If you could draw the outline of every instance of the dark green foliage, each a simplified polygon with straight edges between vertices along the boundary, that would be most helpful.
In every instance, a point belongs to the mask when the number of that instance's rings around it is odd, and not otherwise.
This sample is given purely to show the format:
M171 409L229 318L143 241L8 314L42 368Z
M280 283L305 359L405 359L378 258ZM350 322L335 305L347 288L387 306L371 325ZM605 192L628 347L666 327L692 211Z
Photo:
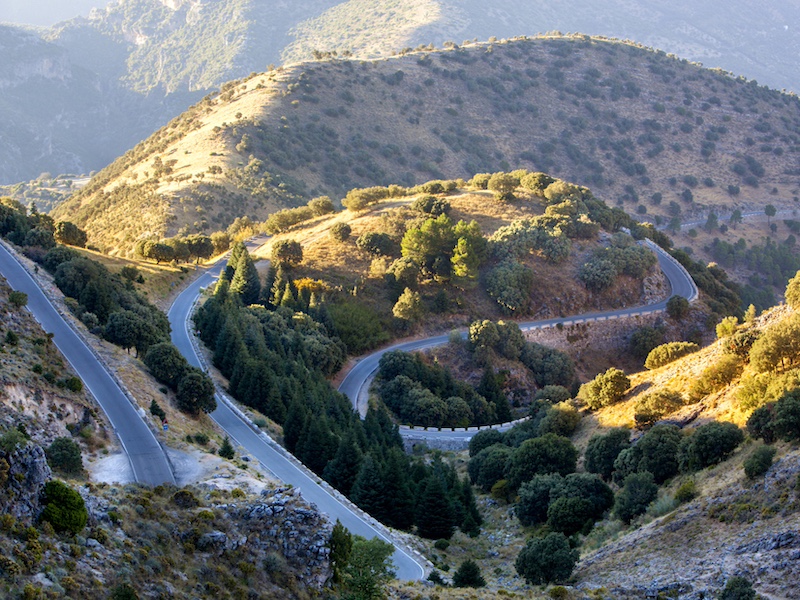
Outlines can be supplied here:
M9 302L15 309L19 309L26 305L28 301L28 296L23 292L14 290L9 292L8 297Z
M775 431L778 436L787 441L792 441L800 439L800 390L795 390L787 393L776 402L775 407L773 426Z
M679 321L689 314L689 303L687 299L679 295L675 295L670 297L666 304L667 313L671 318Z
M499 305L506 314L527 314L530 308L532 287L534 281L532 272L525 266L513 259L507 259L488 272L485 279L486 291Z
M604 259L595 259L581 266L578 273L578 277L588 290L597 293L601 292L610 287L614 282L617 275L617 271L614 265L611 261Z
M271 254L271 261L275 266L280 265L284 267L290 267L295 266L301 262L303 258L303 252L300 243L294 240L279 240L273 244Z
M531 342L527 342L523 348L519 359L531 372L538 386L542 388L551 385L555 385L570 388L575 378L575 370L573 360L564 352Z
M362 304L345 301L328 306L328 310L333 323L334 334L339 337L346 347L348 354L357 355L376 347L389 339L388 328L383 325L378 314L370 308Z
M351 431L348 435L341 439L334 459L326 466L323 472L323 477L346 496L350 496L351 490L361 467L362 457L360 449L357 444L354 436Z
M569 440L552 433L548 433L543 436L525 441L512 454L508 475L509 481L514 487L518 487L538 474L557 473L564 475L575 471L578 452Z
M476 588L485 586L486 582L481 574L479 566L473 561L469 559L463 561L453 576L453 587L469 587Z
M469 441L469 456L472 457L476 455L484 449L497 444L501 444L503 439L503 434L499 431L495 429L486 429L476 433Z
M745 460L743 464L745 474L748 479L754 479L763 476L769 469L772 465L773 459L776 453L775 448L763 445L756 448Z
M522 524L528 526L545 522L547 518L547 512L551 499L555 499L554 490L560 487L563 482L563 477L557 473L534 476L531 480L522 484L519 489L519 500L515 508L516 514Z
M638 473L633 473L625 478L622 489L616 497L615 513L623 522L628 523L637 516L644 513L650 503L657 497L658 487L654 482L653 475L649 472L645 471Z
M530 539L518 556L515 562L516 571L530 584L537 585L563 581L570 576L579 557L578 549L571 549L567 538L561 533L551 533L543 538Z
M416 522L419 535L429 539L451 539L456 522L456 517L453 505L438 475L434 474L421 483L416 512Z
M725 272L721 269L707 266L703 263L694 261L683 250L674 250L670 253L686 268L701 291L705 292L709 299L709 305L715 314L723 316L740 314L742 304L738 287L735 283L729 281Z
M167 385L174 390L176 390L179 382L186 373L189 366L187 361L174 345L170 342L161 342L152 345L148 348L143 361L153 375L158 381Z
M510 417L507 401L493 373L490 373L491 381L485 377L477 391L465 383L455 380L449 370L437 364L427 365L419 353L410 354L399 351L389 351L381 357L378 373L381 399L401 420L420 426L464 426L492 422L500 415ZM483 392L491 393L491 397L484 397Z
M653 348L648 354L644 364L647 369L656 369L682 357L697 351L699 347L696 343L690 342L670 342Z
M341 585L344 592L343 597L353 600L379 600L385 597L384 586L395 577L392 567L391 556L394 550L392 545L377 538L366 540L359 536L354 536L352 547L347 564L341 571Z
M585 467L588 472L600 475L604 480L609 481L614 469L614 462L621 452L630 447L630 431L623 428L616 428L603 435L594 435L589 441L585 453Z
M152 415L156 417L162 421L166 418L166 414L162 407L157 403L155 399L153 399L150 404L149 411Z
M468 464L468 472L472 483L480 487L485 492L489 492L494 484L498 481L505 478L512 453L512 449L500 443L484 448L471 458Z
M730 578L723 589L718 596L718 600L754 600L757 596L749 580L743 577L737 576Z
M721 462L729 456L744 440L744 433L735 425L731 423L712 422L698 427L692 435L684 438L681 442L678 451L679 465L682 471L696 471Z
M42 520L50 523L56 531L67 531L76 535L83 530L88 520L88 514L83 499L77 491L58 480L51 480L46 483L44 489L44 509L41 516Z
M375 256L391 256L398 254L398 247L396 241L389 235L385 233L373 232L368 232L361 235L356 241L356 246L360 249Z
M629 346L631 354L638 359L644 360L652 350L664 342L664 331L663 327L657 327L643 326L634 331L631 336Z
M614 482L621 483L629 474L645 471L650 472L654 477L656 483L660 484L678 473L677 453L682 437L679 428L674 425L660 424L655 426L642 436L636 445L623 450L618 456L614 463Z
M232 278L229 290L230 294L239 296L241 303L245 306L257 303L261 290L261 284L258 273L252 259L246 249L241 253Z
M333 582L341 583L343 571L349 561L351 555L353 543L353 538L348 529L344 527L338 519L337 519L332 531L329 543L330 549L330 558Z
M219 456L226 459L231 460L235 457L235 451L227 435L223 441L218 451Z
M196 415L201 411L208 413L216 409L216 401L214 397L214 385L210 378L204 373L198 369L191 367L180 381L177 388L176 398L178 407L181 411L185 412L191 415Z
M340 222L332 225L330 229L330 236L335 240L340 242L344 242L349 238L352 231L350 224Z
M110 596L110 600L139 600L139 597L133 587L126 583L116 585L112 591Z
M532 398L533 402L544 401L554 405L572 399L572 394L566 388L560 385L546 385L537 391Z
M421 268L423 275L432 278L448 280L452 270L451 260L457 239L452 222L447 215L443 214L435 218L428 219L420 226L407 229L401 243L402 257L411 259Z
M55 224L55 229L53 236L57 243L62 244L81 247L85 247L87 239L87 236L85 232L72 223L67 221L60 221Z
M592 523L592 519L588 516L591 510L591 504L585 499L576 497L561 497L551 502L548 507L547 512L547 524L551 530L563 533L569 537L583 530Z
M80 446L68 437L57 437L46 450L47 459L50 466L55 470L68 475L78 475L83 471L83 467Z
M445 199L430 195L423 195L418 198L412 203L411 208L416 211L436 217L440 215L449 213L450 209L450 203Z
M554 433L560 436L567 437L572 436L580 421L581 415L568 401L555 406L552 406L546 410L544 416L541 420L537 431L539 435L543 435L547 433Z

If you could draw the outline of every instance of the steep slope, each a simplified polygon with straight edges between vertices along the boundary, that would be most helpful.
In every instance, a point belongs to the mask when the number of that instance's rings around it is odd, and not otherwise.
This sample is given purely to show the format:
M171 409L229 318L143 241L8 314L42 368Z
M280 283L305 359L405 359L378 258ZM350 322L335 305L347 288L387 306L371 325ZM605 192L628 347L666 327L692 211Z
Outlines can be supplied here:
M795 98L633 45L578 36L526 39L425 52L369 62L337 60L302 64L226 84L221 94L204 101L104 170L82 191L58 209L57 214L86 227L94 241L109 251L127 251L132 241L143 234L223 227L242 214L263 218L268 212L317 194L340 196L353 187L395 183L410 185L434 178L468 177L477 172L525 168L539 170L591 187L601 199L655 219L684 218L710 207L781 205L794 195L798 183L795 153L800 139L800 112ZM136 207L149 207L143 216Z

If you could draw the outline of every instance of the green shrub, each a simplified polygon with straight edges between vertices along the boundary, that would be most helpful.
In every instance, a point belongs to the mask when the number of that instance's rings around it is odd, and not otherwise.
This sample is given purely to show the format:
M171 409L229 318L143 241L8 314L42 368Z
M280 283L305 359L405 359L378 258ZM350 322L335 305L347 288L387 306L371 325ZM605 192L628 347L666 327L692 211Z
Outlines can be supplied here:
M83 467L80 446L68 437L60 437L55 439L51 445L46 450L47 459L49 464L53 469L69 475L76 475L82 473Z
M670 342L656 347L651 350L647 356L644 365L647 369L655 369L670 363L682 357L695 352L700 349L696 343L690 342Z
M621 370L611 367L604 372L597 375L593 380L581 387L581 391L579 397L583 398L590 409L594 410L611 405L621 400L625 393L630 388L630 380Z
M637 427L641 429L652 427L658 421L667 415L675 411L685 404L682 397L679 393L668 390L661 390L644 395L637 400L635 407L634 417Z
M725 587L718 596L718 600L755 600L756 594L752 587L751 583L744 577L736 576L728 580Z
M515 569L529 584L538 585L566 580L570 576L579 557L578 549L571 549L567 538L561 533L551 533L542 538L528 540L515 562Z
M41 516L42 520L51 524L56 531L66 531L77 534L85 528L88 518L88 514L83 499L79 493L60 481L51 479L44 487L44 502L45 506Z
M678 451L678 459L681 470L686 472L696 471L721 462L729 456L744 440L744 433L733 423L712 422L698 427L692 435L682 439Z
M14 290L14 291L9 292L8 297L9 302L15 309L19 309L26 305L28 301L28 296L23 292Z
M332 239L340 242L344 242L350 237L352 230L349 224L340 222L335 224L331 226L329 233Z
M668 300L666 306L667 314L672 318L676 320L681 320L689 313L689 303L687 299L681 296L675 295Z
M696 483L692 477L683 482L681 485L675 492L674 498L677 502L684 503L692 500L697 497L698 493Z
M595 435L589 440L585 453L585 467L588 472L598 474L607 481L611 479L614 468L614 462L622 451L630 447L630 430L622 428L616 428L603 435Z
M742 373L743 365L741 359L734 355L727 354L720 357L716 363L706 368L692 386L689 393L689 397L692 402L696 402L702 399L708 395L724 388Z
M438 539L434 544L434 548L438 549L436 550L446 551L450 544L449 540L445 539Z
M453 579L453 587L469 587L476 588L485 586L486 582L481 574L479 566L473 561L467 558L460 566L454 574Z
M763 445L756 448L745 460L743 465L745 474L748 479L753 479L765 475L772 465L776 450L770 446Z
M653 475L649 472L645 471L640 473L634 473L625 478L622 489L617 496L615 507L615 513L623 522L628 523L637 516L644 513L651 502L656 499L658 492L658 487L654 482Z

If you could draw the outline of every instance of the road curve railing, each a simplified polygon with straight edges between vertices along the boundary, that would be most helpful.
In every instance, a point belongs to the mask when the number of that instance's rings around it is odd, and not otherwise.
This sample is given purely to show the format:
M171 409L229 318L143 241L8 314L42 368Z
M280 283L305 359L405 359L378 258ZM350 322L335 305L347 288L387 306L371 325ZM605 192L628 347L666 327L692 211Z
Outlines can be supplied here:
M696 301L699 296L698 289L691 276L682 264L662 248L647 238L643 243L654 252L661 268L670 283L670 295L665 299L653 304L601 312L585 313L580 315L522 322L517 323L523 332L551 328L637 317L664 312L669 299L674 296L682 296L690 302ZM366 413L368 402L368 390L377 371L380 359L386 352L400 350L408 352L422 350L443 345L449 341L450 335L441 335L419 340L395 344L360 358L342 381L338 389L350 399L354 407L363 417ZM442 427L400 426L400 433L404 438L418 440L442 440L467 441L480 430L493 429L505 431L528 418L524 418L507 423L464 428ZM467 335L465 331L458 331L463 340Z
M397 578L401 580L423 580L433 566L417 552L398 542L389 529L365 512L311 471L289 452L259 428L215 382L217 409L209 415L237 445L243 448L277 479L298 489L305 500L315 505L318 511L327 515L332 521L337 519L354 534L369 538L377 537L391 544L396 548L392 556ZM208 367L195 335L191 317L197 305L202 288L212 284L224 265L224 259L220 261L194 281L175 299L167 314L172 327L172 341L191 364L207 371Z

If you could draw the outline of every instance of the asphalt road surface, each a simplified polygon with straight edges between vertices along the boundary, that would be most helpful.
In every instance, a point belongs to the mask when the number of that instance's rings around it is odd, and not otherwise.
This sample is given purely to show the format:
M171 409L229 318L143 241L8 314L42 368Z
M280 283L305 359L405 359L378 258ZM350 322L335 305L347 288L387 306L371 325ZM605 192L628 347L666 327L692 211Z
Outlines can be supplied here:
M166 483L175 483L174 475L163 448L136 408L123 392L101 362L56 310L30 275L8 251L4 246L0 244L0 271L11 287L28 295L27 307L45 331L54 334L53 341L72 366L107 416L127 455L137 482L155 485Z
M296 460L262 432L258 432L248 423L217 394L217 408L210 416L227 434L280 480L299 489L304 499L315 504L318 510L333 520L337 519L354 534L370 539L376 537L388 542L393 543L382 531L369 523L347 502L341 500L324 486L319 484L320 479L298 464ZM201 289L214 283L225 262L221 261L189 285L176 299L170 308L168 315L172 328L172 341L191 364L203 368L192 343L189 329L192 325L189 319L192 309ZM393 557L397 579L410 580L424 579L426 572L422 561L396 545Z

